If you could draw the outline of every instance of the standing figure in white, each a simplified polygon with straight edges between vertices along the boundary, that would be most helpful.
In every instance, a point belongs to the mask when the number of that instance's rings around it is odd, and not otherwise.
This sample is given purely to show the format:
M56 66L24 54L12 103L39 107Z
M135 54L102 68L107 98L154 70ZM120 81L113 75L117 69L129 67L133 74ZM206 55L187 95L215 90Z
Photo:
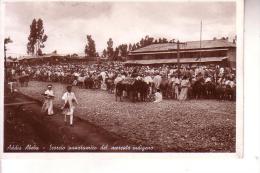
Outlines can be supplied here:
M72 86L67 86L67 92L64 93L62 97L62 100L64 100L64 104L63 108L64 118L65 116L64 120L66 124L66 119L67 115L70 116L70 126L73 126L73 116L75 108L75 105L79 103L78 102L74 93L73 91L72 93Z
M48 89L44 92L43 96L44 94L44 102L42 108L42 112L45 113L47 112L47 115L52 116L54 114L53 109L54 91L53 93L52 86L50 83L47 87Z

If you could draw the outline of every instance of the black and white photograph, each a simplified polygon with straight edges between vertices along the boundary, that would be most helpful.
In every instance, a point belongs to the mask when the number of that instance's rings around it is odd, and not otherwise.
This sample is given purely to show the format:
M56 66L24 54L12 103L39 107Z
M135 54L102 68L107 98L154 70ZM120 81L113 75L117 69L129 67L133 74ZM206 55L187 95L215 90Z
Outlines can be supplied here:
M243 38L237 31L237 1L192 1L162 2L158 1L146 2L123 2L117 1L101 2L41 1L7 2L2 3L4 11L3 23L4 49L4 88L3 153L77 152L132 153L237 153L238 137L241 131L237 131L238 114L241 114L238 102L242 103L239 82L244 78L236 72L243 69L236 64L244 57L237 51L243 47L237 43Z

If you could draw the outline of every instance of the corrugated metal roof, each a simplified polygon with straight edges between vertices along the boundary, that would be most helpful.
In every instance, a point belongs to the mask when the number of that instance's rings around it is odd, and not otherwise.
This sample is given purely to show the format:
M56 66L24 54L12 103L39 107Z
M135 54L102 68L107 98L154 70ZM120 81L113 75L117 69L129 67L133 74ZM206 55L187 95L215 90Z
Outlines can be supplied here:
M166 51L162 52L164 51L150 52L137 52L133 54L130 53L129 55L131 56L132 55L147 55L162 54L166 54L177 53L177 51L175 50L168 50L170 51ZM194 49L196 50L180 50L179 52L181 53L186 52L184 53L191 52L205 52L220 51L226 51L229 49L225 48L226 49L221 48L223 49L214 49L198 50Z
M139 64L143 65L154 64L164 64L177 63L177 59L154 59L150 60L129 60L124 63L127 64ZM180 58L180 63L192 63L209 62L220 62L228 57L204 57L200 59L194 58Z
M158 44L154 44L135 50L130 52L133 53L146 52L163 51L176 50L177 48L177 44L175 43L162 43ZM236 44L227 40L224 40L219 39L215 40L203 40L201 43L201 48L205 49L212 48L221 48L232 47L236 47ZM180 49L200 49L200 41L189 41L184 45L180 45Z

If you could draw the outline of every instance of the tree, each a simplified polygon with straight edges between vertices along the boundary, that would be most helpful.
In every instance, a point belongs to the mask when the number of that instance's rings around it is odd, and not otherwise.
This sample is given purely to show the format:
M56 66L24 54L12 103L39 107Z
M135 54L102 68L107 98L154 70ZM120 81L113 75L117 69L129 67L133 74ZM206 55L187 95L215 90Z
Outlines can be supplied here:
M37 48L36 47L37 52L42 52L41 49L42 48L44 48L45 47L44 42L46 42L48 37L46 36L48 35L44 34L43 20L42 19L38 19L37 24Z
M168 42L170 43L175 43L175 39L173 39Z
M105 58L107 57L107 52L105 48L102 53L102 57Z
M48 37L46 36L48 35L44 34L43 20L42 19L38 19L38 21L35 19L33 19L32 24L30 26L30 33L28 38L27 49L27 53L29 54L31 53L33 55L40 55L38 54L43 52L42 51L41 49L45 47L44 42L46 42Z
M146 35L144 39L143 37L139 42L140 48L153 44L153 42L154 38L149 36L150 35Z
M74 53L70 56L73 57L78 57L78 54Z
M128 47L128 50L129 52L132 51L132 44L130 43Z
M137 49L136 44L133 44L132 48L132 52L133 51Z
M126 57L128 52L128 48L127 44L123 44L119 45L118 49L119 47L119 56L122 57Z
M114 52L113 47L113 42L112 38L109 38L108 42L107 43L107 55L110 60L112 60L114 56L113 57Z
M122 44L117 47L115 49L113 57L113 60L122 60L124 56L125 57L126 57L128 53L128 45L126 44Z
M220 38L223 40L226 40L226 38L224 37Z
M113 55L113 60L119 60L119 49L120 48L116 47Z
M30 33L28 38L27 49L27 53L30 54L30 52L33 56L35 53L35 46L37 38L37 23L36 19L33 19L32 24L30 26Z
M92 39L91 35L87 35L87 43L85 47L85 52L86 56L91 57L96 57L97 54L95 45L95 41Z
M37 55L42 56L43 54L41 49L39 49L38 48Z
M13 42L10 37L6 38L4 40L4 45L9 44L7 43L12 43Z
M141 48L140 44L138 42L136 45L137 50L139 48Z
M168 40L165 38L163 38L162 41L162 43L168 43Z
M153 39L153 37L149 37L149 35L148 35L146 36L145 37L144 42L144 46L147 46L153 44L154 37Z
M145 45L145 40L142 38L139 43L140 47L144 47Z

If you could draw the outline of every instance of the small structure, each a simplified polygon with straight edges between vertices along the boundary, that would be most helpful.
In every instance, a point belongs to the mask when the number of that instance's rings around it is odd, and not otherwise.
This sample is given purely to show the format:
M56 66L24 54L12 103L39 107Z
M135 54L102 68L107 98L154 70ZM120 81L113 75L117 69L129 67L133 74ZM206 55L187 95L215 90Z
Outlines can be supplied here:
M51 64L64 63L93 63L93 61L96 62L97 57L93 57L79 56L77 54L69 55L62 55L55 53L51 53L49 54L45 54L41 56L25 56L21 57L18 59L19 63L26 64L36 64L47 63Z
M7 58L6 61L7 66L10 67L11 66L12 67L16 65L17 63L18 65L18 60L13 58Z
M61 61L65 56L57 54L58 53L52 53L48 54L45 54L41 56L23 56L18 59L19 63L31 64L38 63L45 63L47 62L54 63L58 61Z
M234 68L236 65L236 46L235 42L230 42L226 39L215 39L213 40L193 41L186 42L184 45L181 45L179 50L180 56L180 64L187 64L191 65L202 64L217 64L232 67ZM177 43L161 43L159 44L154 44L132 51L128 55L128 60L124 63L127 65L147 65L170 64L177 64Z

